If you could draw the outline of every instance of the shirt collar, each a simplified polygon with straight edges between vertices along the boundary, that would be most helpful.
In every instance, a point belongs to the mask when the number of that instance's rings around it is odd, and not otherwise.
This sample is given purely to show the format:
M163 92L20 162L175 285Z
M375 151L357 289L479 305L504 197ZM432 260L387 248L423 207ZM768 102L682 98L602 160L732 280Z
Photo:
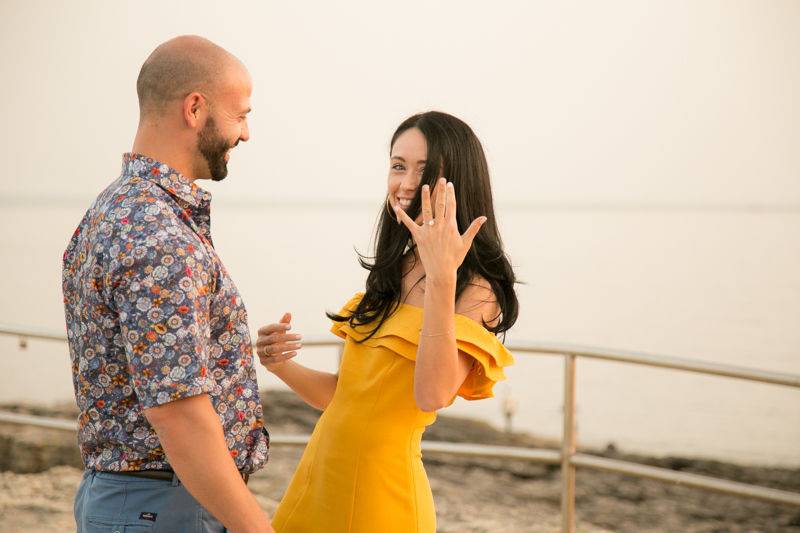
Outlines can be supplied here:
M123 158L122 173L127 176L135 176L153 181L174 197L178 198L195 207L199 207L210 202L211 194L201 188L172 167L141 154L131 153L124 153Z

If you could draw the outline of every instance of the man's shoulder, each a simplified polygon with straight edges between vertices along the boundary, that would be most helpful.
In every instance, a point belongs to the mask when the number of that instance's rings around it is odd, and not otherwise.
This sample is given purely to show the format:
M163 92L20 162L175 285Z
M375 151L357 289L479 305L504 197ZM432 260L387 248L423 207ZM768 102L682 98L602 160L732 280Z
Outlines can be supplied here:
M152 224L162 222L172 224L176 222L180 216L181 209L174 200L162 187L150 180L138 177L121 176L97 197L94 206L95 211L104 215L104 219L120 225L129 225L135 222Z
M84 235L93 236L93 240L105 240L120 244L128 242L133 243L146 240L152 244L154 240L165 241L179 239L186 228L181 219L181 208L165 190L153 181L136 176L121 175L96 197L82 223Z
M95 201L94 206L98 211L109 212L122 209L145 209L154 205L161 207L171 207L175 200L161 187L153 181L136 176L128 176L124 175L119 177L114 181L102 192L98 196Z

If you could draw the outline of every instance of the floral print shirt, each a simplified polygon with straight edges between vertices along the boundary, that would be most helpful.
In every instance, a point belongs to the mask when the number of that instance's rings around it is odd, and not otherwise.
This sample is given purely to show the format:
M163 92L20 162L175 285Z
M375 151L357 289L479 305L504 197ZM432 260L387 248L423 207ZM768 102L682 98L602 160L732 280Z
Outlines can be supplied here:
M219 418L231 454L240 471L252 474L268 460L269 440L264 425L245 306L234 284L214 250L210 234L210 195L167 165L138 154L124 154L122 175L99 195L78 226L63 256L63 295L76 401L80 410L78 442L86 468L104 471L162 470L171 469L156 433L142 413L145 409L207 392Z

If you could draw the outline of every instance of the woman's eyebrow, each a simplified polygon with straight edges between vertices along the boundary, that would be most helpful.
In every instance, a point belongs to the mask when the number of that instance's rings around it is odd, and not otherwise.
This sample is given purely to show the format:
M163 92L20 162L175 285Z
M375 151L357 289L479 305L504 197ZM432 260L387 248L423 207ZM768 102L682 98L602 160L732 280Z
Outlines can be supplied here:
M402 162L406 162L406 161L403 157L399 156L392 156L391 159L394 160L398 160ZM427 162L427 160L421 160L417 161L417 164L426 164Z

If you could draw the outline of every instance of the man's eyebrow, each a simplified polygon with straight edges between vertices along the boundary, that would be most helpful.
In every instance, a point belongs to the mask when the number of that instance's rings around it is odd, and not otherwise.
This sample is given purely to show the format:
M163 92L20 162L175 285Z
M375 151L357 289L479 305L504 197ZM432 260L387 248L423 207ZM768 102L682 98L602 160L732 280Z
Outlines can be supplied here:
M252 110L252 108L248 107L247 109L242 112L242 114L246 115L250 113Z

